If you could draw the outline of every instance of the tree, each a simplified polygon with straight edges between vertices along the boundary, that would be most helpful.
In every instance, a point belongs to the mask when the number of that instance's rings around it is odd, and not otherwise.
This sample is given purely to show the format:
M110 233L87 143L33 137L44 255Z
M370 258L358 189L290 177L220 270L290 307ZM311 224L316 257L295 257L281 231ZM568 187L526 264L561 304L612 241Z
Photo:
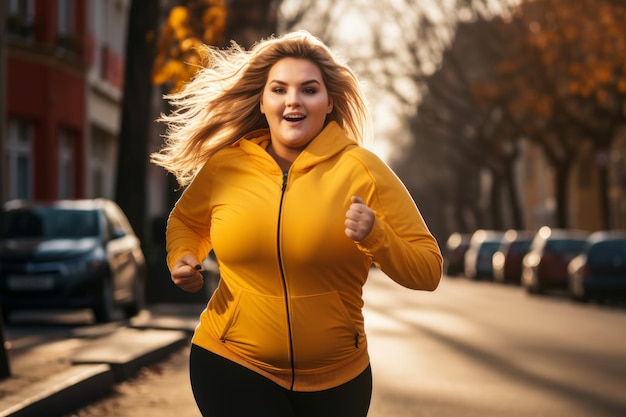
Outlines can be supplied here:
M556 225L568 227L568 185L571 175L570 171L584 141L590 141L599 155L609 148L617 130L624 125L626 83L624 79L625 46L623 41L626 31L625 6L608 0L572 2L560 0L524 1L512 14L492 19L471 19L456 26L456 36L444 53L438 71L432 76L419 75L426 86L413 123L414 143L419 146L419 136L426 135L439 146L447 146L444 166L453 166L465 183L468 177L468 165L490 170L494 181L502 179L503 185L491 184L490 216L495 226L505 225L499 205L504 201L511 201L513 227L522 227L520 207L515 200L517 195L512 167L518 154L521 139L527 139L540 147L555 172ZM604 225L609 226L606 165L599 164ZM417 152L425 153L421 146L407 152L406 164L421 161ZM458 200L460 196L456 194L455 210L463 211L471 203ZM498 193L503 187L507 191L508 199ZM432 130L434 122L445 127ZM481 209L469 211L479 214ZM453 174L449 183L455 183ZM469 186L459 191L466 192Z
M128 25L121 123L118 152L118 161L116 183L116 200L127 215L131 224L140 238L144 243L146 226L146 185L147 143L152 113L151 101L152 95L152 83L147 74L151 73L154 57L158 12L158 0L144 1L133 0L131 4Z
M223 42L226 20L226 9L221 0L190 0L172 8L161 29L157 45L157 51L152 72L152 81L158 85L165 85L168 91L177 91L188 81L192 78L202 63L199 49L203 44L214 45Z
M202 44L225 47L233 40L247 48L260 38L270 36L276 32L277 18L277 2L273 0L230 0L227 7L222 0L186 0L171 9L160 33L152 79L155 84L165 86L168 91L175 91L192 78L202 64L199 49Z
M513 222L519 225L521 221L515 198L509 208L502 205L508 201L502 197L502 189L509 188L509 195L515 195L514 183L511 179L509 161L516 154L505 139L508 128L498 106L481 106L474 94L475 85L482 78L489 78L493 72L492 67L498 60L503 43L495 36L492 21L506 11L509 2L475 1L436 2L435 9L413 6L417 19L413 31L408 26L403 29L399 48L406 57L403 62L408 62L400 72L400 79L406 80L414 88L406 88L406 82L397 83L398 68L387 66L385 78L392 81L388 85L396 98L405 105L408 129L412 135L411 146L404 154L403 160L399 163L401 176L412 165L419 165L422 177L430 178L430 183L413 192L424 201L442 192L432 192L437 188L449 187L446 199L439 202L438 206L444 208L446 233L455 230L471 231L477 228L489 228L500 229L505 227L507 213L513 213ZM407 21L401 9L394 11L396 21ZM395 51L387 45L390 62ZM442 183L442 170L448 173ZM439 158L428 158L436 154ZM457 226L450 231L451 224Z
M575 2L564 0L523 1L512 22L503 26L502 35L511 42L500 65L499 77L494 79L492 84L498 92L497 99L506 101L509 115L518 123L522 133L540 146L555 169L555 184L557 207L557 225L567 227L567 184L570 178L569 171L583 141L590 141L598 154L607 152L618 130L626 121L626 71L623 64L626 60L626 46L623 41L626 34L626 5L610 0L583 0ZM609 228L607 165L598 164L601 189L600 196L605 228Z

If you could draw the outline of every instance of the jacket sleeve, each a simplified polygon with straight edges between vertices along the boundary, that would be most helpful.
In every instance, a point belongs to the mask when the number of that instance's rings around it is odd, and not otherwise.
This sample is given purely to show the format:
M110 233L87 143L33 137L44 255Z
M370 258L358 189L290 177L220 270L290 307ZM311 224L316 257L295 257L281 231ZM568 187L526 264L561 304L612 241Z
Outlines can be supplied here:
M432 291L436 289L441 279L443 262L439 245L429 230L413 199L402 182L384 162L370 152L364 152L363 167L367 173L369 184L364 185L368 193L363 197L367 205L376 213L376 219L371 232L365 239L357 243L358 248L370 257L373 263L398 284L411 289Z
M191 184L187 187L169 215L167 226L166 237L167 263L170 270L176 261L186 254L193 254L200 263L207 256L211 249L210 237L210 227L211 213L210 209L211 177L208 166L206 164L199 172Z

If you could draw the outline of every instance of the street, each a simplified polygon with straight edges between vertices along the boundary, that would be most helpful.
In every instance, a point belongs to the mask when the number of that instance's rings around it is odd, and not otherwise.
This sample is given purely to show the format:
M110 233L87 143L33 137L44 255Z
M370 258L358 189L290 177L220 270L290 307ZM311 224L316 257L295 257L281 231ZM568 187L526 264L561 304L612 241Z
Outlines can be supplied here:
M556 297L531 297L520 288L446 277L434 293L417 293L402 289L375 273L365 289L370 345L375 381L370 417L453 416L457 417L486 416L595 416L623 416L626 412L626 400L623 391L626 374L626 338L623 330L626 325L626 311L592 304L582 305Z
M377 270L373 270L365 289L366 317L374 376L374 391L369 417L440 417L505 416L596 417L623 416L626 412L626 397L622 394L626 377L626 310L622 307L613 307L594 304L578 304L557 296L529 296L519 287L445 277L438 289L432 293L411 291L398 286ZM133 379L119 384L112 395L71 415L75 417L161 417L172 416L199 417L189 388L186 347L164 362L146 369Z

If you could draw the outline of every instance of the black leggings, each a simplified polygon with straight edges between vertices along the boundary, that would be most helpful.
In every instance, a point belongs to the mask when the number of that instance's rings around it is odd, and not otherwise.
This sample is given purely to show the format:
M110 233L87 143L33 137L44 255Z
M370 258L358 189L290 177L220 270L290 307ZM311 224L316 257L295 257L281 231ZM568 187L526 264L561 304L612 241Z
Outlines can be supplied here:
M370 366L354 379L340 386L327 390L312 392L301 392L291 391L282 387L265 377L229 360L223 358L196 345L192 345L190 356L190 374L192 390L199 409L204 417L365 417L368 413L372 390L372 376Z

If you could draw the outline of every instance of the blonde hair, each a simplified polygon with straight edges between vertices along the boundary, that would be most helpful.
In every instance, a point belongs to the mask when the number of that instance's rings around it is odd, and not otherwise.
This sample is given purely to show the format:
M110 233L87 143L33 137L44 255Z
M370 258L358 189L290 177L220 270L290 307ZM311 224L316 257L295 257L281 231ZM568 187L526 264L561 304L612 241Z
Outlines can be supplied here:
M335 121L359 144L363 144L370 132L370 118L365 98L356 75L346 64L336 57L326 45L306 31L298 31L281 36L262 40L246 51L233 41L227 50L205 45L202 50L205 64L197 73L195 77L178 92L166 95L173 109L169 114L162 114L157 121L166 123L165 143L160 151L151 154L151 161L173 173L181 186L188 185L205 162L218 150L232 145L254 129L269 128L265 117L260 111L260 101L270 68L277 62L286 57L308 59L319 67L330 98L334 104L326 122Z

